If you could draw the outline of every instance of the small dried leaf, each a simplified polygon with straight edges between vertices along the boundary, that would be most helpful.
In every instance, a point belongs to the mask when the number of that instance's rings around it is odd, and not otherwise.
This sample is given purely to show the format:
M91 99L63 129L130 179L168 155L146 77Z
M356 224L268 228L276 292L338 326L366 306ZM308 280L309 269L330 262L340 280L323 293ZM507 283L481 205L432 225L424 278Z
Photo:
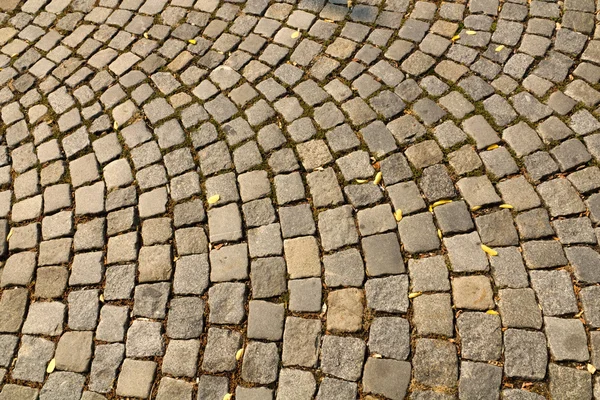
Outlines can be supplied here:
M493 310L487 310L486 313L492 315L498 315L499 313L497 311Z
M456 35L451 38L451 39L453 42L459 39L460 39L460 35Z
M145 31L143 35L144 37L144 38L148 39L149 37L148 33L146 32Z
M356 179L356 182L360 184L368 182L368 180L362 179Z
M487 147L487 149L488 151L496 149L499 147L498 144L493 144Z
M105 299L103 294L100 294L99 297L100 302L104 303Z
M223 400L231 400L232 398L232 394L228 393L224 395Z
M452 200L441 200L434 202L431 207L434 208L441 205L447 204L452 202Z
M376 358L382 358L382 355L380 354L375 353L371 355L373 356L371 357Z
M594 374L597 370L595 366L589 363L587 365L587 369L590 374Z
M497 52L499 52L503 50L504 49L504 45L500 45L496 47L495 50Z
M242 357L244 353L244 348L242 348L237 351L235 356L236 360L240 360Z
M481 244L481 246L482 250L488 254L488 255L493 256L497 256L498 254L498 252L491 248L485 245Z
M583 315L584 311L583 310L581 311L575 315L575 318L579 318Z
M471 207L471 211L476 211L480 209L481 209L482 206L478 205L476 206Z
M9 241L12 236L14 232L12 228L11 228L7 236L6 240Z
M438 238L439 237L441 240L442 238L442 232L439 228L437 231Z
M353 0L347 0L347 6L348 8L352 8L353 6Z
M300 32L298 30L296 31L291 34L291 38L293 38L294 39L299 37L300 36Z
M512 205L508 204L504 203L506 204L501 204L499 207L503 209L513 209L514 207Z
M208 198L207 203L213 205L211 204L215 204L220 200L220 196L217 194Z
M379 185L382 179L382 172L377 172L377 173L373 182L375 185Z
M117 121L114 121L113 128L116 132L119 128L119 125Z
M52 359L51 359L47 367L46 371L47 373L51 373L55 370L56 362L55 358L54 358Z
M411 292L413 293L409 293L408 298L411 299L415 298L423 294L421 293L423 292Z
M476 31L470 30L466 31L466 34L469 35L475 35L476 33Z
M189 42L189 43L193 45L194 45L198 42L194 39L191 39L187 41Z
M394 216L397 222L401 221L403 217L401 208L399 209L394 212Z

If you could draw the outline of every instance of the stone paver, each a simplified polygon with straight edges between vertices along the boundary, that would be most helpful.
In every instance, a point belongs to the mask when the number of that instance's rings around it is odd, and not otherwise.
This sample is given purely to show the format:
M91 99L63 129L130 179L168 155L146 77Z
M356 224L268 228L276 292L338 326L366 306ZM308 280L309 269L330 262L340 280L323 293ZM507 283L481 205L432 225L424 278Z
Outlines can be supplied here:
M600 257L597 246L600 239L600 43L597 2L590 0L541 1L321 0L0 0L0 399L95 400L114 398L282 400L431 399L589 399L600 396L600 380L590 367L600 368Z

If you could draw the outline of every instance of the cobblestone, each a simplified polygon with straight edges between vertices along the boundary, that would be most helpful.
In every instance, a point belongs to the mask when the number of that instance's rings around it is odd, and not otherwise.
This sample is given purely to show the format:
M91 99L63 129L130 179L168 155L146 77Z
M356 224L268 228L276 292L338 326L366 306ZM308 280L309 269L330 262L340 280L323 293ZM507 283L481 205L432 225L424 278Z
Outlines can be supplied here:
M600 256L596 251L600 230L599 119L600 46L594 31L597 5L591 0L557 2L477 0L467 2L306 0L294 1L90 0L6 1L0 7L0 131L0 399L78 399L135 398L222 400L227 393L241 399L492 399L591 398L600 386L586 364L598 366ZM53 358L55 371L45 372Z

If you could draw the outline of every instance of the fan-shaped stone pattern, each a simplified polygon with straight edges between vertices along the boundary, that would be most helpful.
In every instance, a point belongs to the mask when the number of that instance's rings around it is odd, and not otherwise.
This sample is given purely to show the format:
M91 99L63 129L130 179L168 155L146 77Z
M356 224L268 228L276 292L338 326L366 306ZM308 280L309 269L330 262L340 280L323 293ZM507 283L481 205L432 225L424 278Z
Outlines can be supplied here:
M397 0L3 0L0 6L0 398L92 400L120 398L193 399L223 400L228 393L238 399L488 399L589 398L600 391L600 381L591 375L600 361L600 327L598 227L600 220L600 109L600 53L594 1L459 0L446 2Z

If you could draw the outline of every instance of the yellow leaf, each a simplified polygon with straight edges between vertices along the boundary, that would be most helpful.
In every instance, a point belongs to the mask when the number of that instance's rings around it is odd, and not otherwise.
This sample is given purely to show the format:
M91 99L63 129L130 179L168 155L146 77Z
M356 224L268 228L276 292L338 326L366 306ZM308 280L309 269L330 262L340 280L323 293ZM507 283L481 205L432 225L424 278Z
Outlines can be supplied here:
M356 182L360 184L368 182L368 180L362 179L356 179Z
M187 41L189 42L189 43L193 45L194 45L198 42L194 39L191 39Z
M394 212L394 216L397 222L401 221L403 217L401 208L399 209Z
M353 0L347 0L347 6L348 8L352 8L353 6Z
M104 300L104 295L102 294L100 294L99 297L100 302L104 303L105 299Z
M382 172L377 172L377 173L373 182L375 185L379 185L382 179Z
M428 208L429 212L432 213L433 213L433 207L430 205Z
M442 232L439 228L437 231L437 233L439 238L442 239Z
M207 204L215 204L220 200L220 196L217 194L208 198L207 202L209 203Z
M117 131L119 127L119 125L117 121L114 121L113 128L116 132Z
M487 310L486 313L492 315L498 315L498 312L494 310Z
M148 33L146 32L145 31L143 35L144 37L144 38L148 39L149 37Z
M447 204L452 202L452 200L441 200L434 202L431 207L434 208L441 205Z
M503 209L513 209L514 207L512 205L508 204L501 204L499 207Z
M597 370L595 366L589 363L587 365L587 369L590 374L594 374L596 371Z
M49 363L46 370L47 373L51 373L55 370L56 362L55 358L53 358Z
M499 52L503 50L504 49L504 45L500 45L496 47L495 50L497 52Z
M575 315L575 318L579 318L583 315L584 311L583 310L581 311Z
M232 398L232 394L228 393L224 395L223 400L231 400Z
M12 236L14 232L12 228L11 228L7 236L6 240L9 241Z
M244 349L242 348L237 351L235 356L236 360L240 360L242 357L244 353Z
M476 33L476 31L470 30L469 30L465 32L467 33L465 34L471 35L475 35Z
M421 293L423 292L411 292L413 293L409 293L408 298L411 299L415 298L423 294Z
M482 250L491 256L497 256L498 254L498 252L491 248L485 245L481 244L481 246Z
M494 144L487 147L488 152L490 150L498 149L496 148L500 147L496 144Z
M471 211L476 211L480 209L481 209L482 206L478 205L474 206L471 208Z
M300 32L298 31L296 31L291 34L291 38L296 39L294 38L298 38L300 36Z
M373 354L372 355L373 358L378 358L378 359L382 358L382 355L380 354L375 353Z
M451 39L453 42L459 39L460 39L460 35L456 35L451 38Z

